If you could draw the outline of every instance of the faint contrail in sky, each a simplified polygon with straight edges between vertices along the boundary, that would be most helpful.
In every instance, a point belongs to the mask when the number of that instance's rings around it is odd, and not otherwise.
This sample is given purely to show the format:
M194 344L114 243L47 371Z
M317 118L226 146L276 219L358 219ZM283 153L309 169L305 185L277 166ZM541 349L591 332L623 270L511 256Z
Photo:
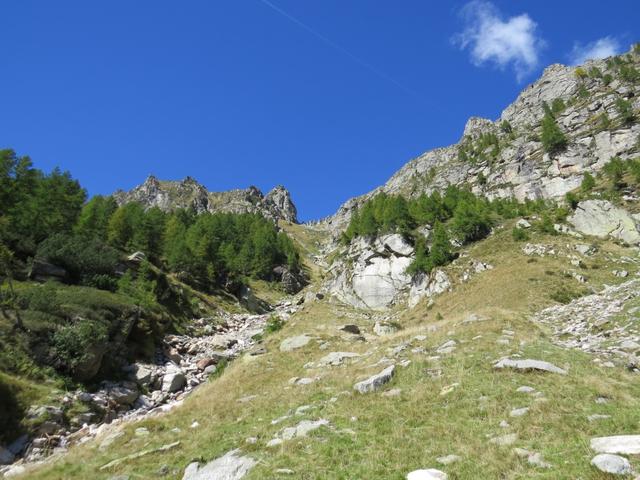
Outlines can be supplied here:
M367 69L383 79L392 83L407 93L421 100L423 100L420 94L406 86L389 75L373 66L343 47L322 34L303 22L274 4L268 0L259 0L270 8L305 30L326 44L349 57L361 66Z

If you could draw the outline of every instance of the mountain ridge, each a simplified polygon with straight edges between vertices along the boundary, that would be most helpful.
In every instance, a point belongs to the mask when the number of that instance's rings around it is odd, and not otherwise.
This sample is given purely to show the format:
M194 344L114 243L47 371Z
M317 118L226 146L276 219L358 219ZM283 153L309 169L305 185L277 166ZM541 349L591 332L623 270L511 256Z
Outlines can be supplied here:
M245 189L235 189L219 192L208 191L206 187L189 175L182 180L160 180L153 175L149 175L143 183L128 191L118 190L112 195L119 205L131 202L141 203L145 208L157 207L166 212L181 208L186 209L193 209L198 213L206 212L215 213L258 213L274 221L282 220L298 224L297 209L291 198L289 191L283 185L277 185L265 195L256 186L251 186Z

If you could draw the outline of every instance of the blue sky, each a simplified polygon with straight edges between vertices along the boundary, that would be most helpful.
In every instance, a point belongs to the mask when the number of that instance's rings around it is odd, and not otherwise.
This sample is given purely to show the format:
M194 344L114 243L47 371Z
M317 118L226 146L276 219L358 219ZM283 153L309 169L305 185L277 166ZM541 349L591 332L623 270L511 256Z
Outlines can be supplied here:
M544 1L451 2L348 0L196 0L185 2L151 0L94 2L21 0L1 2L0 74L0 145L31 156L36 166L47 171L57 166L70 171L93 195L131 188L151 173L166 180L193 176L213 191L256 185L265 192L280 182L290 189L303 221L332 214L344 200L377 187L411 158L431 148L456 143L469 115L496 118L504 107L551 62L570 63L623 50L640 38L640 1Z

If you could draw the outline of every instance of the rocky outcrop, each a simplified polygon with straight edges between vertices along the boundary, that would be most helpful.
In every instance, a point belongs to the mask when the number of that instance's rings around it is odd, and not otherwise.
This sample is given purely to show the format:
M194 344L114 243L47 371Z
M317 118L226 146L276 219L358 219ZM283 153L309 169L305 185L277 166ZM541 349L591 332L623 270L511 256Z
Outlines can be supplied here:
M579 203L573 215L567 219L579 233L604 238L610 237L634 245L640 243L640 234L638 230L638 223L636 219L624 209L615 206L608 201L602 200L588 200Z
M439 269L434 271L430 274L420 273L413 278L409 292L408 303L409 307L412 308L417 305L420 300L425 297L432 297L443 293L451 288L451 281L445 272Z
M297 223L297 211L289 192L282 186L277 186L265 196L258 188L252 186L246 189L239 189L222 192L210 192L193 178L188 177L180 181L162 181L153 176L149 176L144 183L127 192L119 190L112 195L119 205L137 201L146 208L157 207L164 211L170 211L178 209L193 209L198 213L208 212L241 213L258 213L275 221L280 220Z
M297 294L308 282L304 275L300 272L295 272L284 266L278 266L273 269L274 279L280 283L284 291L289 294Z
M469 185L474 192L493 198L515 197L520 200L541 198L560 199L569 191L579 186L585 172L596 173L614 156L631 159L639 154L640 125L636 122L629 124L620 123L616 103L620 98L631 102L636 112L640 106L640 85L624 82L613 68L609 68L605 60L588 61L583 70L596 67L604 74L612 74L613 80L608 84L599 76L576 76L576 68L562 65L552 65L545 70L541 78L523 90L516 100L503 111L499 119L493 121L475 117L469 118L459 143L429 151L410 161L381 186L363 196L350 199L341 206L335 215L324 220L324 224L337 234L346 228L353 212L368 199L380 192L416 197L421 194L443 189L450 185ZM550 105L555 101L562 101L564 108L558 108L555 118L569 141L566 150L553 155L545 154L540 141L540 123L544 113L544 104ZM477 147L479 137L484 134L496 135L499 141L496 151L491 146L464 159L460 152L463 147ZM637 69L640 65L640 55L629 55ZM599 122L605 115L609 122Z
M407 271L414 258L414 248L401 234L388 234L374 239L359 237L341 252L329 269L329 278L324 287L328 293L343 302L356 307L377 310L384 310L396 304L407 301L410 308L416 306L421 299L437 296L451 289L452 283L448 275L441 269L437 269L429 274L419 273L412 276Z
M413 260L413 248L400 234L393 234L374 239L359 238L353 242L344 253L343 258L334 263L330 272L332 278L327 285L328 292L340 300L351 305L362 308L381 309L387 308L397 300L400 293L406 291L411 281L411 276L405 272Z
M290 192L282 185L278 185L273 189L264 197L264 201L263 203L265 207L272 211L273 216L292 223L297 223L297 210L291 198Z

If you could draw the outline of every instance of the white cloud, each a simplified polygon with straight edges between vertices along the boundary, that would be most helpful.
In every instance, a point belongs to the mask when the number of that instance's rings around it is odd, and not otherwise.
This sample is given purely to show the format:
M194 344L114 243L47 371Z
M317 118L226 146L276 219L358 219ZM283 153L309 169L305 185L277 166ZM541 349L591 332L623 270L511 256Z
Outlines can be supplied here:
M495 5L487 1L473 0L460 11L465 22L465 29L454 37L454 42L459 45L461 49L470 49L471 60L475 65L492 64L502 69L511 66L514 70L519 81L539 64L539 52L544 46L544 41L535 34L537 25L526 13L505 19Z
M570 56L572 65L579 65L590 59L600 59L615 55L621 52L621 47L619 41L611 36L608 36L592 42L582 45L576 41Z

